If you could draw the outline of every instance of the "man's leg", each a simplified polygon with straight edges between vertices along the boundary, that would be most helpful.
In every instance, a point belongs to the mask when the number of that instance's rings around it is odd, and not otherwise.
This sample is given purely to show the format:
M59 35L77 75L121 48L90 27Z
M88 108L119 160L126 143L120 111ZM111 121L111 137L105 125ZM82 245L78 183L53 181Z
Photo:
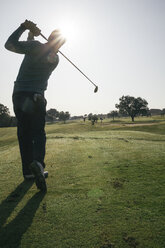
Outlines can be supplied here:
M17 129L17 133L19 144L20 151L22 163L22 167L23 175L31 175L31 171L30 170L29 165L33 160L33 145L31 133L28 129L27 125L26 123L24 127L23 124L23 123L18 121Z
M23 94L18 94L13 96L14 111L17 119L17 133L20 151L21 158L22 162L22 167L23 175L30 175L31 173L29 166L29 165L33 160L33 145L32 136L30 130L30 121L29 117L26 113L22 111L21 107L22 107L25 100L26 95L25 97Z
M45 156L46 144L45 123L46 107L46 106L45 102L40 101L42 102L36 103L36 110L31 120L32 137L33 143L33 160L35 160L41 163L44 168L45 166L44 160Z
M45 151L46 139L45 128L45 124L46 106L46 102L43 96L40 100L36 99L35 104L35 110L33 115L31 119L32 141L33 139L33 161L30 165L31 170L34 176L35 176L35 180L37 188L43 191L46 191L47 187L46 186L44 171L45 163L44 165Z

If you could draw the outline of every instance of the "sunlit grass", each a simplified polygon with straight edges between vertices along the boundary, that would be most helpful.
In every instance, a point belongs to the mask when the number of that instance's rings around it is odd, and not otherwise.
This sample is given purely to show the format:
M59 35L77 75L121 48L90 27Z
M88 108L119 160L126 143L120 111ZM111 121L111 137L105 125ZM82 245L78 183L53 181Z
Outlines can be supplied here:
M164 248L165 238L164 196L165 180L165 171L164 167L165 155L165 138L163 134L165 123L161 118L152 118L152 122L142 118L133 124L126 118L117 122L107 119L93 126L90 122L76 121L65 124L59 123L46 126L47 136L47 147L46 162L49 175L47 181L48 191L46 195L37 194L36 186L31 183L22 183L21 167L18 147L16 139L16 128L0 129L1 144L0 148L1 164L0 168L1 178L0 184L1 188L0 195L0 247L7 248L25 247L76 248L82 247L87 248L107 248L111 247L120 248L137 247L158 248Z

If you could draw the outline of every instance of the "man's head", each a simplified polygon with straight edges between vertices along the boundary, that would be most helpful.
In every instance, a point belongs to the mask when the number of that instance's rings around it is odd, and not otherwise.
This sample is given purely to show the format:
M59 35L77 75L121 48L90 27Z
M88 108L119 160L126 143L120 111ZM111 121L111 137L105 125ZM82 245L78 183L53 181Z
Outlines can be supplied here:
M58 30L54 30L50 35L48 39L48 42L52 48L53 48L56 53L62 45L66 42L65 38L63 37L60 31L61 30L56 29Z
M53 31L52 32L49 37L48 40L48 42L51 42L56 40L60 38L60 36L62 36L60 32L61 31L57 29Z

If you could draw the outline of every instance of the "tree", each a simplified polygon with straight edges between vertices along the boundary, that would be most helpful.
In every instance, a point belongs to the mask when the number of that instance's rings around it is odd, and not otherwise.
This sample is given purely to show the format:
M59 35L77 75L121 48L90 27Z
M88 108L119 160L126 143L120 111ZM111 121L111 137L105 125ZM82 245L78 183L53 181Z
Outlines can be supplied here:
M55 120L57 120L55 119L59 117L59 112L55 109L49 109L46 113L46 120L52 122Z
M101 124L103 121L103 117L100 117Z
M61 111L60 113L59 111L59 120L65 121L64 122L65 124L66 121L67 120L71 117L70 116L69 112L65 112Z
M151 116L151 115L150 111L148 107L144 107L146 108L142 108L141 111L141 115L143 116L147 116L147 117Z
M95 114L94 116L93 114L91 121L92 119L92 125L94 125L96 121L96 124L98 120L98 116Z
M165 109L164 107L161 111L161 116L164 116L165 114Z
M143 114L149 109L147 107L148 103L145 99L139 98L141 97L136 98L132 96L126 95L128 96L123 96L119 99L120 103L115 105L116 108L120 110L118 111L122 114L127 114L131 117L133 122L134 122L134 118L138 115Z
M91 112L88 116L88 120L91 120L93 115Z
M17 125L17 121L16 117L11 116L10 119L10 127L16 127Z
M99 117L99 118L101 122L102 123L104 119L102 113Z
M11 116L10 118L10 113L8 108L2 104L0 104L0 127L5 127L10 126L10 120Z
M88 121L89 119L92 123L92 125L96 124L94 123L98 121L98 117L95 113L94 116L91 112L88 116Z
M87 115L86 113L83 117L84 123L86 121Z
M106 117L111 118L112 116L114 122L114 118L117 117L118 117L118 111L112 111L106 115L108 116Z

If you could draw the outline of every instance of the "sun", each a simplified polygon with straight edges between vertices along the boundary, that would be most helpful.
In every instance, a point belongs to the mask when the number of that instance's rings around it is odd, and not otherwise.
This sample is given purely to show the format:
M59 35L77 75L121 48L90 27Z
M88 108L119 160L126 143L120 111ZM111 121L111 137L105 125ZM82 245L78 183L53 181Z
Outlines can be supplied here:
M58 26L58 28L60 31L62 35L67 41L67 42L71 42L75 41L77 35L77 31L76 26L74 22L61 22Z

